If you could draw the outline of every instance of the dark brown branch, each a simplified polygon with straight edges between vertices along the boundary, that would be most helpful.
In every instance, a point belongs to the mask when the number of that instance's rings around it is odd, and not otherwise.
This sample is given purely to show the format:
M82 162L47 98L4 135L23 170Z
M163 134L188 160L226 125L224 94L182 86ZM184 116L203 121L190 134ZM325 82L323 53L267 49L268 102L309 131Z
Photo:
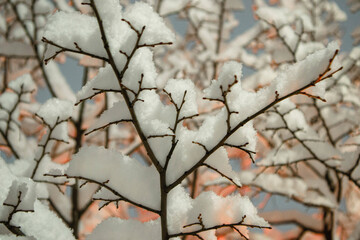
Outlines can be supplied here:
M243 148L247 145L249 144L247 143L246 143L242 145L234 145L226 143L223 145L226 146L239 149L247 153L250 158L251 159L253 163L255 163L255 159L254 159L252 154L257 154L255 153L257 152L253 151Z
M138 48L147 47L154 47L162 45L171 45L174 43L172 42L157 42L159 43L148 44L144 44L138 45Z
M140 31L136 30L130 22L123 18L122 21L126 22L130 27L132 29L137 33L138 37L136 41L135 45L126 62L121 72L117 68L117 66L111 52L101 17L98 11L94 0L90 0L90 4L93 10L98 23L104 47L107 53L109 59L109 63L112 67L117 78L120 88L121 86L121 91L126 103L133 121L134 126L137 131L152 162L158 171L162 173L163 169L152 150L143 132L139 123L134 109L132 105L128 94L123 87L122 81L123 77L129 66L131 60L135 53L138 48L139 43L142 35L145 29L145 25Z
M241 186L234 182L234 180L226 175L222 173L222 172L215 168L205 163L202 165L205 166L210 169L211 169L219 174L223 177L227 179L237 187L240 188Z
M64 47L44 37L42 39L43 42L54 46L60 49L54 53L55 54L51 56L46 59L44 59L45 64L47 64L50 60L55 59L57 55L63 52L69 52L81 54L86 55L90 57L105 61L106 62L108 62L108 59L88 52L86 52L80 48L78 44L75 41L74 43L76 50L69 48Z
M34 179L36 172L40 164L40 163L44 157L44 156L48 154L46 151L46 148L49 142L53 140L62 140L58 139L52 137L52 133L58 125L64 122L67 122L68 120L69 119L59 120L59 117L57 117L57 119L53 127L51 125L47 123L45 119L36 114L36 116L40 118L47 127L49 132L47 135L47 139L45 140L44 144L40 144L37 146L42 148L42 150L40 155L38 158L34 158L35 164L35 166L33 170L31 175L31 179Z
M112 125L114 125L124 122L132 122L132 120L130 119L121 119L123 120L114 121L107 123L107 124L100 127L94 129L90 131L85 133L85 137L86 136L92 133L101 129L104 129Z

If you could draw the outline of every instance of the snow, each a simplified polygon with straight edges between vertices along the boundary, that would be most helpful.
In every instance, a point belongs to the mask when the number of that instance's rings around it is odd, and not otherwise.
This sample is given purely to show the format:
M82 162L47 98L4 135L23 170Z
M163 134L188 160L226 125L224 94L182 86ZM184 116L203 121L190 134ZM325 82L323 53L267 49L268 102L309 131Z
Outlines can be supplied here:
M290 149L286 149L282 148L280 150L276 151L274 150L268 153L266 157L257 163L258 166L276 166L285 165L309 159L313 159L313 158L309 152L301 146L300 145L296 145L296 146Z
M349 55L349 57L355 60L360 58L360 47L354 47L351 51Z
M82 88L77 94L76 96L77 100L77 102L81 102L80 101L94 96L102 91L108 90L109 91L113 90L114 91L119 91L120 87L114 72L111 66L112 65L107 65L103 68L100 68L99 73L93 78L85 84Z
M145 29L140 41L140 44L153 44L161 42L171 42L175 41L175 35L171 30L167 28L162 18L156 13L154 11L151 6L145 3L141 2L136 2L136 3L126 8L124 14L124 18L132 23L133 26L139 31L141 31L142 27L145 26Z
M34 90L36 90L36 86L31 77L29 74L25 74L15 80L10 82L8 86L10 88L17 93L26 92L30 92Z
M292 51L294 51L299 40L299 36L296 33L290 26L286 25L287 26L283 26L279 31L280 38L281 37L282 37L286 43L286 45L288 45Z
M4 92L0 97L0 102L1 106L0 110L1 118L4 119L5 117L6 121L10 116L9 117L9 112L13 109L18 102L18 97L16 94L9 92ZM16 121L16 117L11 116L13 117L11 118ZM17 115L14 111L12 115ZM5 125L5 123L1 124L4 125Z
M247 196L243 197L239 195L231 195L226 197L222 197L217 195L213 192L203 192L195 199L193 203L193 207L188 215L187 223L189 224L199 222L198 219L199 214L201 214L205 228L207 228L219 225L226 224L239 223L246 214L243 224L259 225L258 226L268 227L269 225L266 221L257 215L257 209L253 205ZM196 225L186 228L182 231L188 232L201 229L201 225Z
M329 60L333 57L335 52L339 47L336 42L332 42L324 49L317 51L312 54L308 55L305 59L294 64L288 67L283 71L280 72L276 78L272 83L279 95L280 98L303 87L309 84L317 79L321 73L325 71L329 63ZM338 61L336 57L331 68L334 71L340 67L340 66ZM312 93L311 88L305 91L311 94Z
M164 105L160 99L159 95L155 91L142 91L139 96L139 99L142 99L144 101L137 101L134 108L141 127L146 137L153 135L173 134L169 127L173 127L174 122L176 114L174 106L170 105Z
M256 92L252 92L243 90L241 85L242 65L236 62L231 62L225 63L220 73L217 81L213 80L208 88L204 92L206 98L224 100L223 92L227 91L232 84L231 91L225 96L231 111L239 112L231 115L231 128L233 128L250 116L262 109L272 102L276 100L276 96L279 98L284 97L316 81L320 74L325 71L338 46L335 42L329 44L327 48L319 50L308 56L303 60L292 65L279 72L278 76L271 82L270 86L265 87ZM317 87L304 90L306 93L323 96L325 88L325 83L318 83ZM337 60L335 59L331 68L336 70L339 66ZM220 133L215 135L214 142L225 135ZM215 120L210 118L205 121L204 125ZM239 82L235 82L235 76L238 81Z
M34 209L34 203L36 196L35 183L31 179L27 178L20 178L10 177L10 180L12 180L11 186L5 196L7 198L2 202L11 205L18 205L17 210L30 211ZM14 208L10 206L6 206L2 204L0 210L0 220L7 220L11 212ZM20 204L17 203L20 196ZM21 196L20 194L21 191Z
M181 105L181 110L179 115L179 119L186 117L192 116L198 113L196 101L196 95L195 86L191 80L187 79L170 79L167 83L164 89L167 93L171 94L171 97L174 102L179 109ZM184 101L183 106L182 103L182 102L184 98Z
M328 4L327 2L327 6L332 13L334 18L334 21L343 22L347 20L347 14L339 7L337 3L333 2L329 2Z
M289 113L284 116L284 120L286 121L288 129L291 131L297 131L301 129L301 130L305 131L309 129L309 127L306 121L304 114L298 109L292 109Z
M49 197L52 202L60 212L65 219L70 222L71 220L71 207L72 207L70 198L61 192L59 190L55 185L48 184L47 187L49 193Z
M287 9L279 7L275 8L276 7L260 7L256 12L256 13L260 18L265 20L273 24L278 28L286 24L292 20L295 16L291 15L291 14Z
M177 138L178 142L176 147L173 153L168 166L168 171L172 173L166 175L167 179L167 183L168 185L172 183L182 175L186 171L196 164L199 159L204 156L204 151L202 147L198 145L193 143L193 142L198 134L198 131L191 131L184 127L180 126L177 132Z
M70 101L62 100L55 98L51 98L44 103L37 112L36 114L41 118L49 125L53 127L59 122L67 120L71 115L73 111L73 105Z
M236 146L243 146L243 148L251 151L255 151L256 149L257 137L257 133L253 126L253 122L251 121L246 124L233 133L226 141L225 143L228 144Z
M184 8L190 1L188 0L179 0L175 1L171 0L164 0L163 2L162 0L160 11L159 11L161 16L165 16L172 13L176 12Z
M281 177L277 174L273 174L263 173L257 176L254 172L246 171L242 171L240 174L240 180L244 185L248 185L252 186L259 187L268 193L282 194L291 197L304 197L308 188L306 184L303 180L299 178Z
M63 178L54 178L50 176L46 176L43 174L64 174L65 170L68 166L68 164L60 164L53 162L49 155L45 155L41 160L35 175L33 179L39 181L44 180L42 181L47 181L57 183L63 183L65 179Z
M240 181L238 177L238 173L232 170L232 168L230 164L227 152L225 148L221 147L208 157L205 163L209 165L217 170L229 178L239 187L241 187L241 185Z
M353 179L360 180L360 166L358 160L358 159L360 155L360 150L358 149L357 151L351 152L345 152L343 156L344 161L342 161L340 168L342 171L346 172L350 172L350 175ZM350 171L351 169L351 173Z
M95 18L87 15L81 14L78 12L73 12L69 13L63 12L57 12L49 18L44 30L44 36L45 38L58 44L63 47L78 51L74 43L75 41L81 49L86 52L94 54L98 56L105 57L107 56L101 40L99 27ZM51 48L47 51L45 55L45 59L52 56L58 49Z
M320 50L324 48L324 46L322 43L316 42L311 42L303 43L305 42L300 42L296 52L296 60L299 61L304 60L308 55L313 53L318 50Z
M131 89L136 92L140 91L139 90L139 83L142 78L141 88L156 88L156 83L155 78L156 80L157 75L155 67L153 60L153 54L151 50L147 48L139 48L135 53L131 60L129 65L123 77L122 82L127 88Z
M62 11L69 12L73 12L75 11L74 8L73 8L67 4L66 0L57 0L53 1L55 2L57 8L58 8Z
M231 62L226 62L222 68L218 78L218 80L213 80L211 83L210 87L205 90L205 97L210 98L219 99L223 99L222 94L220 87L224 90L222 91L226 91L228 90L230 85L232 85L235 81L236 78L238 82L235 85L240 87L241 89L241 84L240 80L242 76L242 64L239 63L234 61L229 61Z
M238 195L223 197L217 195L213 192L202 192L199 196L194 199L190 198L188 193L180 186L178 186L171 191L170 191L168 199L168 210L169 232L172 234L183 232L189 232L202 229L200 224L182 228L186 225L199 222L198 218L200 214L205 228L209 228L220 225L227 224L235 224L240 222L246 214L246 216L243 223L267 227L269 224L263 219L257 215L257 211L251 202L248 197L242 197Z
M126 240L139 239L143 239L146 235L146 239L159 240L161 239L161 228L159 220L147 222L143 223L136 220L124 220L117 218L109 218L98 225L95 229L85 240L118 240L120 235L122 239Z
M173 173L167 175L167 182L171 183L196 164L205 154L205 149L201 146L199 144L203 145L208 150L210 150L218 144L221 139L225 137L227 131L226 126L226 112L224 108L222 110L213 116L208 116L198 130L193 131L181 126L177 129L176 138L179 141L170 160L169 167L169 171ZM249 151L255 146L254 132L250 123L243 129L235 133L234 137L229 138L227 143L243 144L249 142ZM211 163L225 171L228 175L235 177L228 166L220 166L220 163L215 163L214 160L210 160ZM227 156L221 154L225 163L227 162Z
M222 110L213 116L208 116L198 130L194 139L193 137L193 141L198 142L202 144L209 150L216 146L219 142L220 140L224 138L227 132L227 130L226 125L227 127L226 120L227 114L224 107Z
M171 233L178 233L183 231L183 225L184 227L187 223L186 224L187 216L188 212L193 208L193 200L182 186L178 186L171 190L168 196L167 210L168 230Z
M123 16L123 12L122 7L118 1L114 0L96 0L95 3L96 7L101 18L107 40L109 45L110 51L117 65L118 69L123 69L126 60L125 56L119 53L119 50L125 51L129 56L135 44L136 38L136 34L128 27L127 23L122 21ZM103 47L102 42L99 47Z
M108 30L113 27L120 23L121 23L122 15L122 6L121 6L119 1L115 0L95 0L94 2L96 7L103 22L104 28ZM115 36L109 35L111 39ZM108 35L111 32L107 32Z
M34 212L32 213L19 212L14 214L12 222L15 226L20 226L20 230L28 236L33 236L35 239L40 240L56 239L59 240L70 240L75 239L70 229L64 224L60 218L45 205L40 202L41 201L36 200L34 206Z
M333 209L338 207L337 204L337 203L333 195L324 195L315 190L313 191L308 191L307 194L304 199L302 199L305 205L308 204L311 206L319 206L323 207L332 208Z
M80 177L102 183L115 191L119 194L133 201L144 205L154 209L160 209L160 197L159 176L154 166L145 166L138 161L113 150L108 150L102 147L86 146L81 148L79 152L72 159L66 173L71 177ZM103 182L110 181L107 183Z
M3 207L3 204L6 199L6 197L8 194L10 190L11 185L15 178L11 173L8 168L6 163L0 156L0 209L4 208Z
M87 132L91 132L95 130L103 127L110 123L118 122L123 121L127 121L132 119L129 111L127 107L125 102L123 100L119 100L121 101L116 102L113 106L102 113L99 119L96 120L87 131Z

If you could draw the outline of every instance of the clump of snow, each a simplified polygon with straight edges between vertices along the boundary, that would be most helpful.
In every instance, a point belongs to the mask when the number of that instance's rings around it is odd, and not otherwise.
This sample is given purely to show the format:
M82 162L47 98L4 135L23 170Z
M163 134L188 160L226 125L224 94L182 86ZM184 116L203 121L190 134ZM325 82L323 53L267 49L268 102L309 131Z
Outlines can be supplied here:
M78 102L84 99L89 98L93 96L102 91L108 90L120 91L120 87L114 72L111 66L112 65L106 65L105 67L100 69L99 72L96 77L87 82L77 94L76 96Z
M236 146L243 146L243 148L251 151L255 151L257 140L257 133L253 126L253 125L252 121L250 121L235 132L226 140L225 144L230 144Z
M178 186L169 193L168 202L168 209L169 231L172 234L183 232L189 232L199 230L201 229L201 224L193 224L194 223L199 223L198 217L201 213L201 218L205 228L209 228L225 224L235 224L241 222L244 217L244 220L242 223L266 227L270 226L265 220L257 215L257 211L251 202L248 197L242 197L238 195L223 197L217 195L213 192L202 192L197 198L193 199L190 198L188 193L180 186ZM183 228L183 227L189 224L194 225Z
M15 80L10 82L8 86L10 88L17 93L26 92L30 92L36 90L36 86L31 77L29 74L25 74Z
M179 0L175 1L171 0L163 0L161 6L160 11L159 11L161 16L165 16L165 15L173 13L180 10L186 6L189 2L189 0Z
M222 68L218 78L218 80L214 80L212 81L210 86L205 91L205 97L209 98L218 99L223 99L221 87L223 91L227 91L228 90L230 85L233 85L236 79L238 81L235 85L239 88L241 88L241 84L240 80L242 76L242 64L239 63L234 61L229 61L231 62L226 62Z
M300 129L304 131L308 130L309 127L306 121L304 114L298 109L294 109L287 114L284 117L285 120L289 129L289 130L294 131L300 130Z
M139 99L142 99L144 101L138 101L135 105L135 110L136 114L140 121L140 124L146 136L154 135L169 134L173 134L169 128L169 127L173 127L174 122L176 114L174 106L170 105L164 105L161 101L159 95L154 91L142 91L140 95L139 94Z
M3 206L3 202L5 201L6 197L8 194L13 181L16 178L11 173L7 167L5 162L0 156L0 210Z
M71 231L55 213L49 209L49 207L40 202L41 201L36 200L34 206L34 212L29 213L23 212L19 212L13 215L12 223L17 226L20 226L20 230L28 236L33 236L35 239L40 240L56 239L59 240L71 240L75 239Z
M308 55L305 59L294 64L286 68L284 71L280 72L276 79L272 82L272 86L274 86L280 97L286 96L286 95L299 89L310 84L318 79L319 75L325 71L329 63L329 60L334 56L335 52L339 47L336 42L331 42L327 48L317 51L312 54ZM337 70L340 66L339 62L336 57L330 69ZM306 92L312 94L312 88L306 90Z
M78 51L74 43L75 41L81 49L86 52L91 53L98 56L105 57L107 56L101 39L100 32L96 18L91 16L85 15L78 12L73 12L69 13L63 12L57 12L49 18L44 30L44 37L49 40L63 47L77 51ZM55 52L59 50L56 46L48 49L45 55L45 59L52 56Z
M264 7L266 6L259 8L256 12L257 15L262 19L263 19L279 28L280 27L292 21L295 16L289 12L289 10L285 8L277 7Z
M177 138L178 142L176 147L173 153L168 166L168 171L172 173L166 175L167 179L167 183L170 184L174 182L178 178L186 171L196 164L197 162L205 153L202 147L198 145L193 143L198 133L197 131L191 131L181 125L177 131Z
M240 187L241 185L240 181L238 177L238 173L234 172L229 162L229 160L227 152L225 148L221 147L207 158L208 159L204 162L214 168L232 180L236 185Z
M104 236L106 236L106 240L118 240L120 235L122 239L142 239L147 238L145 239L160 240L161 238L161 226L159 220L147 222L143 223L139 221L130 219L131 220L125 220L117 218L109 218L98 225L90 235L85 239L90 240L95 240L104 239Z
M34 204L36 196L35 185L35 184L31 179L27 178L19 178L14 181L13 181L9 191L7 197L4 202L4 203L12 205L16 205L18 202L20 196L20 203L18 207L16 208L19 210L23 210L30 211L34 209ZM13 209L12 207L7 206L8 208Z
M298 178L283 178L276 174L271 174L263 173L258 176L253 172L247 171L242 171L240 174L240 179L243 184L262 188L264 191L274 193L282 194L286 195L290 197L294 196L299 197L304 197L308 188L306 184L302 179Z
M96 129L98 129L112 123L131 120L131 116L126 104L123 100L119 100L121 101L116 102L113 106L102 113L99 119L97 119L93 125L89 128L87 132L90 132Z
M35 175L32 179L38 180L42 180L52 182L64 183L64 178L54 178L50 176L46 176L45 174L64 174L66 169L68 166L68 164L60 164L53 162L49 155L45 155L41 160Z
M265 220L257 215L257 210L250 201L248 197L242 197L239 195L235 195L224 197L219 196L212 192L203 192L194 200L193 204L193 208L189 213L187 221L188 224L199 222L198 217L201 213L203 223L206 228L224 224L230 224L237 223L241 222L244 216L245 216L243 223L246 224L256 225L266 227L270 226ZM197 230L201 229L201 225L194 225L183 229L184 232Z
M130 6L125 10L124 14L124 18L132 23L135 28L140 31L145 25L145 29L140 41L140 44L155 44L161 42L172 42L176 39L173 33L169 28L167 28L163 20L152 8L152 7L145 3L141 2L137 2Z
M142 78L141 88L156 88L156 83L155 78L156 80L157 75L153 59L153 54L151 50L147 48L141 48L137 50L132 58L130 63L123 77L122 82L127 88L131 89L136 92L140 91L139 90L140 84Z
M257 165L262 166L278 166L285 165L293 163L300 161L304 161L306 160L313 159L313 156L305 149L301 146L300 145L296 145L296 146L290 149L281 149L277 151L273 151L268 154L267 154L266 158L262 159L261 161L257 162Z
M166 156L170 150L172 141L173 131L171 130L174 126L176 115L175 107L172 105L164 105L160 99L159 95L155 91L151 90L152 91L147 90L140 93L139 98L143 101L137 101L135 105L135 111L142 130L144 134L148 139L150 145L153 151L159 162L163 165L165 164Z
M206 147L209 150L216 146L216 144L218 144L220 140L224 138L227 132L227 126L226 122L227 114L225 110L225 108L222 108L220 112L219 112L213 116L209 116L208 119L207 117L197 132L196 137L192 140L199 143L200 143Z
M310 54L314 53L314 52L319 50L324 49L324 45L322 43L316 42L311 42L303 43L305 42L300 42L296 52L296 60L299 61L303 60Z
M185 190L182 186L178 186L171 190L168 196L167 214L168 224L168 231L171 233L175 233L182 232L183 230L183 226L186 225L186 221L188 212L192 209L193 200Z
M292 51L294 51L298 42L300 41L299 38L299 37L294 30L290 26L286 25L287 26L283 26L279 31L279 34L284 40L287 46L289 46Z
M53 127L58 123L67 119L70 117L73 111L73 105L70 101L62 100L56 98L52 98L52 99L47 100L40 108L37 113L37 115L41 118L48 124L52 127Z
M39 0L35 2L34 10L36 14L46 14L53 10L53 7L51 3L45 0Z
M82 147L78 153L74 155L66 172L68 176L73 177L77 176L92 180L98 183L103 183L107 186L115 190L119 194L133 201L144 205L154 209L160 209L160 197L159 176L154 166L145 166L138 161L113 150L108 150L102 147L89 146L87 147Z
M195 87L192 81L188 79L170 79L167 83L164 89L167 93L171 94L171 98L175 103L178 108L182 107L179 115L179 119L197 114L196 94ZM182 103L184 99L184 103L182 105Z

